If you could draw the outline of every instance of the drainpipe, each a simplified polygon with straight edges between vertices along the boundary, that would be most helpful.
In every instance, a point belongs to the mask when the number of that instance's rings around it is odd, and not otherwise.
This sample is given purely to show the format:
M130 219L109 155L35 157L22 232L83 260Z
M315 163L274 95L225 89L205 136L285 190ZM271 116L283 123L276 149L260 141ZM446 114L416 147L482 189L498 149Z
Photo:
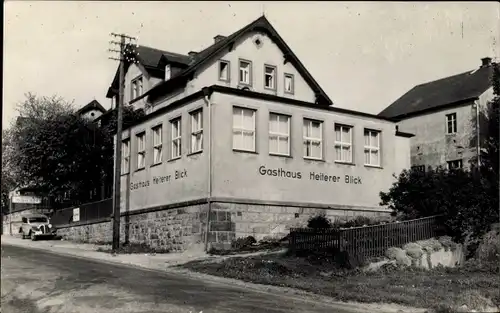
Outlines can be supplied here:
M208 208L207 212L205 236L205 251L208 251L208 242L210 227L211 200L212 196L212 136L211 132L212 116L211 108L212 104L210 97L212 92L209 88L205 87L203 90L204 96L204 100L207 105L208 109L208 126L207 133L208 145L207 149L208 157L208 168L207 187L208 191L207 202Z
M477 166L479 167L481 163L480 162L480 138L480 123L479 119L480 115L479 108L479 104L477 100L475 100L474 103L476 110L476 130L477 148L476 146L477 152Z

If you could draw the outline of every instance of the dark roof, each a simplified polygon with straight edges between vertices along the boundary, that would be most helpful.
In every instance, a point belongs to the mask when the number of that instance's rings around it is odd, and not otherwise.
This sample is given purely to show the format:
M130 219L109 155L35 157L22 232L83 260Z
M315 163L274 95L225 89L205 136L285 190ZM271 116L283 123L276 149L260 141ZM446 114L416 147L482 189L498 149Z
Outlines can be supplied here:
M91 110L96 109L102 112L102 113L106 112L106 109L96 100L92 100L92 101L83 107L79 109L76 113L79 114L83 114Z
M252 31L261 31L266 33L278 46L283 52L284 60L293 64L311 88L315 91L317 98L316 104L330 106L332 102L327 95L281 37L266 18L265 15L261 17L229 36L217 42L205 49L201 51L192 57L188 67L177 75L169 80L161 82L136 100L151 95L157 95L166 90L171 90L172 86L177 85L192 78L195 72L219 53L228 48L231 50L235 42L244 35Z
M394 102L380 113L379 116L400 119L428 111L476 99L489 88L493 85L491 84L492 66L488 65L480 68L474 71L470 71L416 86Z
M140 45L133 49L138 62L143 66L150 76L158 78L164 78L164 67L167 63L174 64L179 67L183 68L187 67L191 59L189 56L149 47ZM119 69L118 65L111 87L108 89L107 98L118 92L113 91L118 89ZM125 72L130 65L126 63Z

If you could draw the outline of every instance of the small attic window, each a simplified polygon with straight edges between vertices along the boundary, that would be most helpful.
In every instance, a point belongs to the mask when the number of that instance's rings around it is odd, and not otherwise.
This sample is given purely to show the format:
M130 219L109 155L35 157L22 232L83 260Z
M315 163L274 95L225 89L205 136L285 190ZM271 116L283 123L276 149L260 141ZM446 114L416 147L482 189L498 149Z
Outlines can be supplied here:
M169 64L165 66L165 81L169 80L171 77L171 67Z
M230 65L229 61L221 60L219 62L219 79L220 81L229 82L230 80L230 75L229 77L230 69Z
M262 46L262 40L260 38L256 38L254 41L254 44L258 47Z

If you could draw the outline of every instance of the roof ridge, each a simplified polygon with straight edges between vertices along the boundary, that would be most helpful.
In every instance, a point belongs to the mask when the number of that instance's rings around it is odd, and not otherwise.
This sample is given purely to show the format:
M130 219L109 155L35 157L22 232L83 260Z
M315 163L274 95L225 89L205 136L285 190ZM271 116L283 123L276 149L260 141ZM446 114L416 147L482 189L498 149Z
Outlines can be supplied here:
M188 55L183 54L176 52L169 51L158 48L156 48L149 46L143 45L139 45L139 47L146 48L151 50L155 50L162 53L162 54L166 53L171 54L176 54L180 56L188 57Z

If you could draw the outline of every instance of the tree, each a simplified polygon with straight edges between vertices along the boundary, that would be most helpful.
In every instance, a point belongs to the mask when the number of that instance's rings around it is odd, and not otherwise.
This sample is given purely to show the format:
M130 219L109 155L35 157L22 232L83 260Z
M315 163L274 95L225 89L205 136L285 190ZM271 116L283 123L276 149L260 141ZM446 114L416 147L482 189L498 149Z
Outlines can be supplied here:
M20 115L16 123L10 127L12 147L12 152L8 157L16 184L23 187L27 186L35 188L57 199L69 195L76 200L85 201L92 195L101 178L101 169L106 161L106 157L102 152L107 137L97 126L75 114L72 104L57 96L47 97L38 97L34 94L28 93L25 100L16 107Z
M2 213L7 213L9 209L9 192L16 187L13 173L13 169L11 160L12 150L12 140L11 131L7 130L2 130L2 161L1 184L1 203Z

